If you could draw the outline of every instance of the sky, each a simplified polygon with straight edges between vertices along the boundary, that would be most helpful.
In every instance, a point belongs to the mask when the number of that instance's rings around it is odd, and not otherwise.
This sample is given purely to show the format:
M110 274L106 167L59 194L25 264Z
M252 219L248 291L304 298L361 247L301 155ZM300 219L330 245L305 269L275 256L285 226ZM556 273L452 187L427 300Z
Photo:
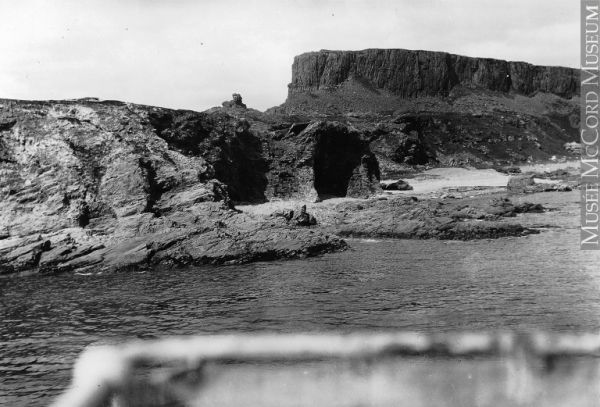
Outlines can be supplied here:
M94 97L183 109L204 110L231 98L232 92L240 93L248 106L261 110L284 103L291 78L291 64L295 55L320 49L341 50L359 50L369 48L396 48L444 51L462 55L522 61L544 65L579 66L579 0L244 0L0 0L0 98L27 99L61 99Z

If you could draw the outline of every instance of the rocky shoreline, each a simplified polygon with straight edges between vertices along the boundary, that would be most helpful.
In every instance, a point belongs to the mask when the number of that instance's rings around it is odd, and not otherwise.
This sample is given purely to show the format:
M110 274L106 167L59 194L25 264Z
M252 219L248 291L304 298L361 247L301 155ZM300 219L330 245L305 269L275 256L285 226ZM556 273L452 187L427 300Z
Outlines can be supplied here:
M522 236L540 233L538 228L522 224L521 215L533 213L543 215L557 208L548 208L528 198L531 194L542 193L568 192L577 188L577 182L573 181L578 169L567 162L564 170L556 171L565 177L544 182L544 173L538 173L529 188L514 190L506 186L494 186L498 179L489 178L489 172L473 169L449 178L445 181L453 185L470 182L471 186L449 187L435 178L420 183L416 192L412 190L385 192L366 199L342 198L308 204L308 210L317 219L320 228L338 236L356 238L376 238L464 240L498 238L510 236ZM259 216L268 217L270 213L286 213L307 202L295 201L281 201L257 205L240 206L244 212ZM521 179L533 180L530 174L506 177L511 185ZM473 174L483 174L485 178L477 179ZM502 174L498 172L496 178L503 179ZM548 214L547 226L552 223Z
M428 238L462 240L526 235L538 232L515 221L515 214L545 209L507 198L505 194L576 188L574 172L545 174L551 181L539 183L540 174L517 174L508 184L480 184L482 190L461 195L460 188L435 197L418 192L432 167L498 168L508 174L513 164L576 158L577 129L568 122L580 104L572 70L452 57L452 69L471 67L456 77L445 69L446 54L372 51L349 55L328 52L300 57L295 63L287 102L264 113L247 107L239 93L221 106L200 113L90 98L60 101L0 100L0 275L67 272L102 272L143 269L160 265L176 266L237 263L312 256L349 248L343 237ZM431 82L422 93L402 91L409 61L422 59L440 62L440 75L454 78L439 88L440 82L429 76L417 79ZM364 71L363 55L390 63L399 58L403 61L392 83L386 83L378 73ZM490 81L508 69L514 76L512 84ZM265 212L261 207L284 201L287 210ZM326 58L328 72L311 72L319 58ZM478 66L493 77L488 81L474 70ZM345 104L350 90L354 104ZM556 179L572 182L557 187Z
M261 180L254 179L261 173L253 171L263 158L250 156L256 135L249 133L247 123L221 112L210 114L174 111L115 102L28 102L4 101L0 117L1 135L2 207L0 211L0 274L32 272L89 271L112 271L145 268L155 265L219 264L309 256L346 248L345 242L336 236L308 228L293 226L280 219L257 219L235 210L232 199L265 200L260 195Z
M527 202L526 195L519 195L518 202L514 202L503 192L484 190L475 195L426 197L420 198L399 194L362 199L356 198L337 203L313 203L304 216L299 202L283 201L286 207L293 207L297 210L274 210L266 215L246 208L240 210L224 206L222 202L204 202L159 218L148 212L116 219L113 231L70 227L48 233L0 239L1 270L4 275L15 274L70 272L105 272L147 269L158 265L179 267L191 265L214 264L232 264L288 258L301 258L346 249L350 246L342 238L379 238L465 240L499 238L540 233L538 228L525 226L516 218L518 214L547 212L542 205Z

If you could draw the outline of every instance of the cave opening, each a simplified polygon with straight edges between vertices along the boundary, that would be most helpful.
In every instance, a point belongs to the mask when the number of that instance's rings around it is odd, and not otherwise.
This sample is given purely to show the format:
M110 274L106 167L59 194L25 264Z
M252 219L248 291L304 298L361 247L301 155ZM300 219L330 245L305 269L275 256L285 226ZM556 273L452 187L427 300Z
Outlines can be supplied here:
M348 187L352 176L355 169L361 165L361 158L363 154L364 147L362 142L356 133L349 132L345 129L332 128L324 129L316 134L316 139L314 161L314 186L320 199L324 199L336 197L345 197L348 191Z

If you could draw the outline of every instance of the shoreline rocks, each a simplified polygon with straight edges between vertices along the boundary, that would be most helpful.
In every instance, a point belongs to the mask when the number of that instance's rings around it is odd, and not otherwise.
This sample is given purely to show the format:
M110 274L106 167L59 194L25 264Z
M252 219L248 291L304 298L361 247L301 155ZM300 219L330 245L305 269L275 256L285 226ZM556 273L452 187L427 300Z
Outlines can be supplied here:
M535 175L520 175L518 176L514 176L509 178L507 186L507 191L512 194L524 194L540 192L551 192L549 191L566 192L571 191L572 187L568 183L560 182L555 182L539 183L535 181Z
M306 205L302 205L298 211L290 210L278 211L271 214L271 217L281 217L285 219L287 223L297 226L305 226L305 227L317 225L317 221L315 217L307 212Z
M386 200L372 199L359 203L341 203L335 207L330 229L334 233L344 237L420 239L465 240L519 236L540 233L537 230L525 227L518 223L508 220L520 213L543 212L544 208L540 205L528 203L515 204L506 197L498 194L459 199L438 199L415 200L410 197L398 197Z
M409 185L406 181L402 180L399 180L387 183L383 182L381 184L381 188L385 191L402 191L413 190L413 187Z

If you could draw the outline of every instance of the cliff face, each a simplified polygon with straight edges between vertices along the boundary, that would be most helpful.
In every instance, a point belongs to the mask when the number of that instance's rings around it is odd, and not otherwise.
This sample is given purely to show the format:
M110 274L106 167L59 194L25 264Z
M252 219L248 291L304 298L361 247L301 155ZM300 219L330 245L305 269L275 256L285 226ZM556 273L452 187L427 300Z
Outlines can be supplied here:
M0 274L25 271L88 270L113 270L145 267L158 264L177 265L239 262L310 255L343 248L345 242L321 232L294 226L278 218L267 220L250 216L233 209L232 200L261 201L265 199L267 162L262 153L263 139L249 129L249 123L220 111L207 113L173 110L115 102L76 101L36 102L0 100L0 270Z
M268 173L268 188L266 193L269 198L283 198L324 199L332 197L367 197L381 191L379 183L380 176L378 163L362 133L338 122L317 121L309 123L297 124L285 130L272 133L268 144L270 169Z
M404 98L427 96L447 96L455 86L476 87L492 91L507 92L525 95L541 92L551 93L562 97L569 98L579 93L579 71L571 68L559 67L537 66L522 62L514 62L492 59L473 58L440 52L414 51L399 49L369 49L361 51L323 51L306 53L295 57L292 68L292 80L289 86L290 95L299 92L307 92L321 90L331 90L350 79L365 81L376 89L387 91L396 96Z
M489 166L528 161L547 160L555 156L570 156L563 146L578 139L579 95L579 70L561 67L536 66L527 63L467 57L440 52L416 51L397 49L368 49L361 51L324 51L306 53L295 57L292 68L292 77L286 102L269 112L334 119L360 129L370 141L370 150L375 153L383 178L398 176L406 166L424 164Z

